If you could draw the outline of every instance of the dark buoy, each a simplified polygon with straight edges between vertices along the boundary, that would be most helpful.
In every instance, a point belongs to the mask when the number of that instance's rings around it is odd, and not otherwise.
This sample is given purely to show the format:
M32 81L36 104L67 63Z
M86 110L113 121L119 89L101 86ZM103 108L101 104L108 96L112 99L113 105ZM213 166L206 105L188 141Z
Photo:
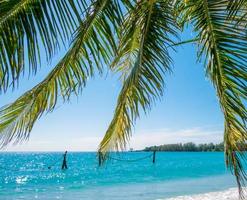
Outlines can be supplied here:
M155 164L156 158L156 150L154 150L153 153L153 164Z

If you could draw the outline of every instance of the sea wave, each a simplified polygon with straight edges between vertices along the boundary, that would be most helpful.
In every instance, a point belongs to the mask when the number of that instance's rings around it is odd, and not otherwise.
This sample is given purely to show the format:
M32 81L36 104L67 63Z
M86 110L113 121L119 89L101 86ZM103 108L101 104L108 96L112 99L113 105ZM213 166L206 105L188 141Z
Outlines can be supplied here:
M216 192L212 192L201 194L194 195L188 196L180 196L172 198L164 199L162 200L239 200L239 196L238 189L236 188L230 188L230 189L222 191ZM245 191L246 193L246 188Z

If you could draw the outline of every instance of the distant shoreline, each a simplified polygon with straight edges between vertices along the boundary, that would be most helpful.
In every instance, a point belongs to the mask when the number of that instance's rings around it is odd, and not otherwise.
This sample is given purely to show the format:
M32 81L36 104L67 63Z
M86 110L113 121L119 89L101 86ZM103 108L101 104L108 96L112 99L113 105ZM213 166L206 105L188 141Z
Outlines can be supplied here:
M174 152L223 152L224 150L224 146L223 142L218 144L211 143L197 144L196 144L192 142L190 142L186 143L166 144L163 145L147 147L141 151L143 151L147 152L151 151Z

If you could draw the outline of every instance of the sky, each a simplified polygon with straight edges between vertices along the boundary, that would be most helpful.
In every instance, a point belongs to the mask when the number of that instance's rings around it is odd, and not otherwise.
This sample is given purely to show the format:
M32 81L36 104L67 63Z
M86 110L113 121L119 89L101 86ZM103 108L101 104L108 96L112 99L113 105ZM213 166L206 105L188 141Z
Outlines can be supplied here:
M137 120L128 148L141 149L147 146L158 145L173 143L183 143L187 142L204 143L212 142L217 143L223 141L223 118L214 89L211 83L205 75L205 70L203 64L198 62L196 54L197 47L191 44L187 44L177 48L175 52L170 52L173 59L172 72L165 75L165 82L166 84L163 98L155 104L147 115L141 115L141 119ZM59 102L55 110L51 113L43 115L36 123L27 142L19 145L10 145L2 151L96 151L100 142L103 137L112 118L117 101L117 97L121 87L121 83L117 75L110 72L106 73L101 76L97 76L89 80L87 86L79 97L74 97L67 103ZM43 79L66 51L62 48L56 55L51 63L42 63L37 76L28 78L23 78L18 89L1 95L1 99L0 107L13 101L26 91ZM182 36L182 40L193 36L188 29Z

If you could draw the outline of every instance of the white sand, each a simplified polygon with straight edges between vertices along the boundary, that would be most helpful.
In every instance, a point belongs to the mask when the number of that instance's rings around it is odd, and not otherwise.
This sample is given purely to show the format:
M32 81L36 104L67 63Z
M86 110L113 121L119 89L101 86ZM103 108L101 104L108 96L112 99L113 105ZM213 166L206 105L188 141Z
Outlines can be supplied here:
M164 199L165 200L239 200L238 191L238 189L236 188L232 188L227 190L218 192L213 192L201 194L188 196L180 196L172 198Z

